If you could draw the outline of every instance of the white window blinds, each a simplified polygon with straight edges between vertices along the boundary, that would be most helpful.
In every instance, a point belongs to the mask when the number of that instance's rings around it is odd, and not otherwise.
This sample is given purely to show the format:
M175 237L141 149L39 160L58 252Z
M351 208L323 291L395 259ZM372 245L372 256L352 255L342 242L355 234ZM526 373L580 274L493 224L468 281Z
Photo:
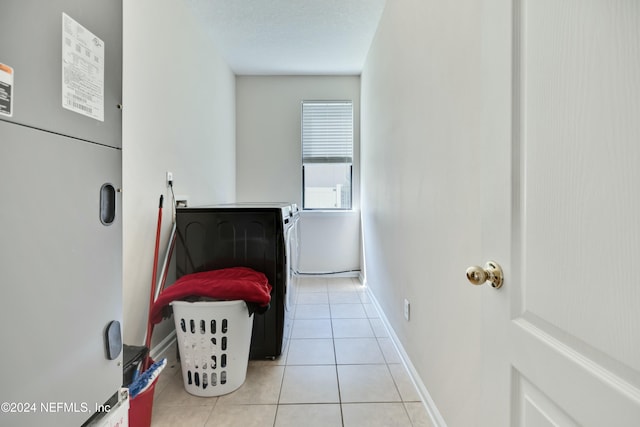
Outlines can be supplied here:
M353 153L353 106L351 101L304 101L302 105L302 133L303 163L352 163Z

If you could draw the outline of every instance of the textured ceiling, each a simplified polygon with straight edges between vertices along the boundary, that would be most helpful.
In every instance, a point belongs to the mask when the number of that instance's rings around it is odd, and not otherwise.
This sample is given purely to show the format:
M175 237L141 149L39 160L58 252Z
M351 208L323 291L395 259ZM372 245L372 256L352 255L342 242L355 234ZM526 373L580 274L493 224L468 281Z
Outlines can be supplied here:
M240 75L360 75L385 4L385 0L188 0L189 5L200 20L234 72Z

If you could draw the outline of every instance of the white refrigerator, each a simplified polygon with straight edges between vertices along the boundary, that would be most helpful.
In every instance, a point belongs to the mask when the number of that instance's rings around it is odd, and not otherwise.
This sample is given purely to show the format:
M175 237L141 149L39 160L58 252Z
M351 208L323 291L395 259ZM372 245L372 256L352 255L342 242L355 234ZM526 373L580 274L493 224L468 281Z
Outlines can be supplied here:
M122 83L122 0L0 0L0 349L0 426L78 426L84 424L100 407L117 393L122 381L121 324L122 318L121 107Z

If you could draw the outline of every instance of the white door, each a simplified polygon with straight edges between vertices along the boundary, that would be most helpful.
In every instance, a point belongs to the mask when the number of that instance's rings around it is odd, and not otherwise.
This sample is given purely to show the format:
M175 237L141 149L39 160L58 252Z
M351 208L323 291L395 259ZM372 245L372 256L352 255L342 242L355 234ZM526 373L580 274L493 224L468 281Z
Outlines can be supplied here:
M484 176L483 237L483 261L494 260L504 267L505 283L499 291L484 284L483 297L484 364L481 426L640 426L640 0L486 0L483 47L485 96L483 148L485 154L478 173Z

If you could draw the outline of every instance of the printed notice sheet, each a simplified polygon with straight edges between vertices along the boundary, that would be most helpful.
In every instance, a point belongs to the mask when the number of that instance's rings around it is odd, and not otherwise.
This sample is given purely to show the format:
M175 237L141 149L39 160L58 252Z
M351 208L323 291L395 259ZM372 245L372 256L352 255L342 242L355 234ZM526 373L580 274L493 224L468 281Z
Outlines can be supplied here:
M66 109L82 114L100 121L104 121L104 55L105 47L103 41L63 12L62 50L62 106Z
M0 63L0 115L11 117L13 108L13 84L14 78L13 69L7 65Z

